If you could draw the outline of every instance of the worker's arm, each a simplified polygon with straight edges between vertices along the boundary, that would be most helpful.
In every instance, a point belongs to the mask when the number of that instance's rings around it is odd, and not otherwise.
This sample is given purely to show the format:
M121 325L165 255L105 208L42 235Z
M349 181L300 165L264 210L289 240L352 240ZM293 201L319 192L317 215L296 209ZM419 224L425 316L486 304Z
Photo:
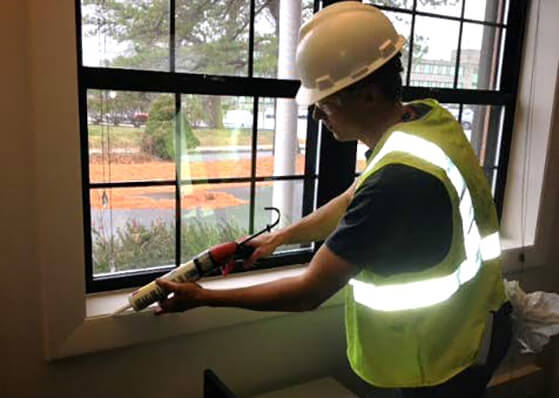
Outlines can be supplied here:
M258 237L247 244L256 248L252 255L246 262L245 266L249 267L259 258L271 255L277 247L288 244L305 243L324 240L333 232L351 202L356 186L355 182L343 193L333 199L315 211L295 223L275 232Z
M180 312L200 306L227 307L238 307L252 310L267 311L291 311L295 312L313 310L344 286L350 278L359 272L359 268L354 266L335 254L329 249L324 244L318 251L302 275L283 279L259 285L236 289L218 290L205 289L193 283L185 283L179 284L163 280L158 280L158 284L170 292L174 293L173 297L160 303L160 309L155 313Z

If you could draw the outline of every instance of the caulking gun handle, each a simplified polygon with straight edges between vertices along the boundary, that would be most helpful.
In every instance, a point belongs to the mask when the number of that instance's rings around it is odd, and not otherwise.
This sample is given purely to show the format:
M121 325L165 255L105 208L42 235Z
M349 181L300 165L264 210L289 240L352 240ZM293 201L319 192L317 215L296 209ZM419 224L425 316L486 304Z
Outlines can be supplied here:
M221 268L223 277L227 275L233 271L237 265L241 265L244 261L250 257L255 250L255 248L244 244L239 244L232 260L226 265Z
M237 260L245 260L249 258L253 253L256 249L256 248L251 246L245 245L239 245L234 257Z

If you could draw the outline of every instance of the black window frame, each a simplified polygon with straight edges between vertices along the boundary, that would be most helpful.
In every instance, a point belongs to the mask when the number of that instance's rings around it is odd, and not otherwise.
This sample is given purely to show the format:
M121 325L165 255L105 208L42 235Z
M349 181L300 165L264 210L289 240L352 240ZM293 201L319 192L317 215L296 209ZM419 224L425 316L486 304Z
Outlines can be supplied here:
M163 274L180 263L180 228L176 228L176 242L175 265L159 271L141 270L127 271L114 276L93 277L90 194L90 189L169 185L175 185L175 220L180 223L180 185L184 183L199 184L234 182L249 182L251 191L249 229L254 230L255 184L262 181L293 180L304 181L302 216L310 213L347 189L358 175L355 171L357 142L337 142L327 129L311 118L312 106L308 110L305 167L304 175L258 177L256 174L257 119L259 98L294 98L300 82L293 80L253 77L255 0L250 0L250 19L248 61L248 75L244 77L175 72L175 44L174 40L175 18L175 0L170 0L169 72L93 67L83 66L81 0L75 0L76 35L78 62L78 95L80 119L82 190L85 248L85 273L86 293L105 291L140 286ZM177 166L175 180L138 181L91 183L89 179L89 161L87 107L87 91L91 89L173 93L175 97L175 110L181 109L181 94L248 96L253 98L252 155L251 176L244 178L221 178L183 181ZM522 48L527 12L528 0L510 0L508 17L505 23L471 20L464 18L465 6L467 0L463 0L460 18L417 11L417 0L414 0L411 10L369 3L383 10L411 14L410 52L404 81L403 100L408 101L430 97L442 103L459 104L459 119L464 104L505 106L496 183L495 200L499 217L502 213L517 95L519 82ZM414 24L417 15L460 21L460 30L454 81L454 88L410 87L410 78L412 71ZM505 28L506 32L499 90L457 89L457 85L463 24L467 22ZM281 254L258 261L260 269L308 262L319 247L319 243L307 248ZM337 1L325 0L314 0L314 12ZM177 127L176 140L180 140L180 133Z

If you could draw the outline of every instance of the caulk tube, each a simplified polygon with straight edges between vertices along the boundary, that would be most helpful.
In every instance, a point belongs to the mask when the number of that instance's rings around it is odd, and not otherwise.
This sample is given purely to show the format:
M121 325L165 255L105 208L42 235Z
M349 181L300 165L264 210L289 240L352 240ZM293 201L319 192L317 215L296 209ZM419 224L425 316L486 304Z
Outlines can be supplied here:
M160 278L177 283L192 282L197 280L212 270L225 264L234 256L240 246L235 241L224 243L205 251L188 262L183 264L164 275ZM158 301L166 299L169 293L162 288L153 281L148 284L133 292L129 297L129 306L120 309L116 312L120 312L126 308L132 307L135 311L139 311Z

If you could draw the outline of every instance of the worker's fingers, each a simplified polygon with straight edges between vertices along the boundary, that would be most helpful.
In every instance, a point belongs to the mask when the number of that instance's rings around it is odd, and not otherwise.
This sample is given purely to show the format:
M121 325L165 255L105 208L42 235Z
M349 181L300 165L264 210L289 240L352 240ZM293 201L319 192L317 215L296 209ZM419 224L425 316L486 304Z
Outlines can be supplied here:
M227 276L228 274L232 272L235 266L235 262L233 261L231 261L231 262L222 267L221 270L223 276Z
M168 292L175 292L178 290L179 286L177 283L164 279L159 278L155 281L158 286L159 286Z
M256 261L262 256L263 252L260 248L257 248L252 254L249 258L244 261L243 265L244 269L253 267Z

